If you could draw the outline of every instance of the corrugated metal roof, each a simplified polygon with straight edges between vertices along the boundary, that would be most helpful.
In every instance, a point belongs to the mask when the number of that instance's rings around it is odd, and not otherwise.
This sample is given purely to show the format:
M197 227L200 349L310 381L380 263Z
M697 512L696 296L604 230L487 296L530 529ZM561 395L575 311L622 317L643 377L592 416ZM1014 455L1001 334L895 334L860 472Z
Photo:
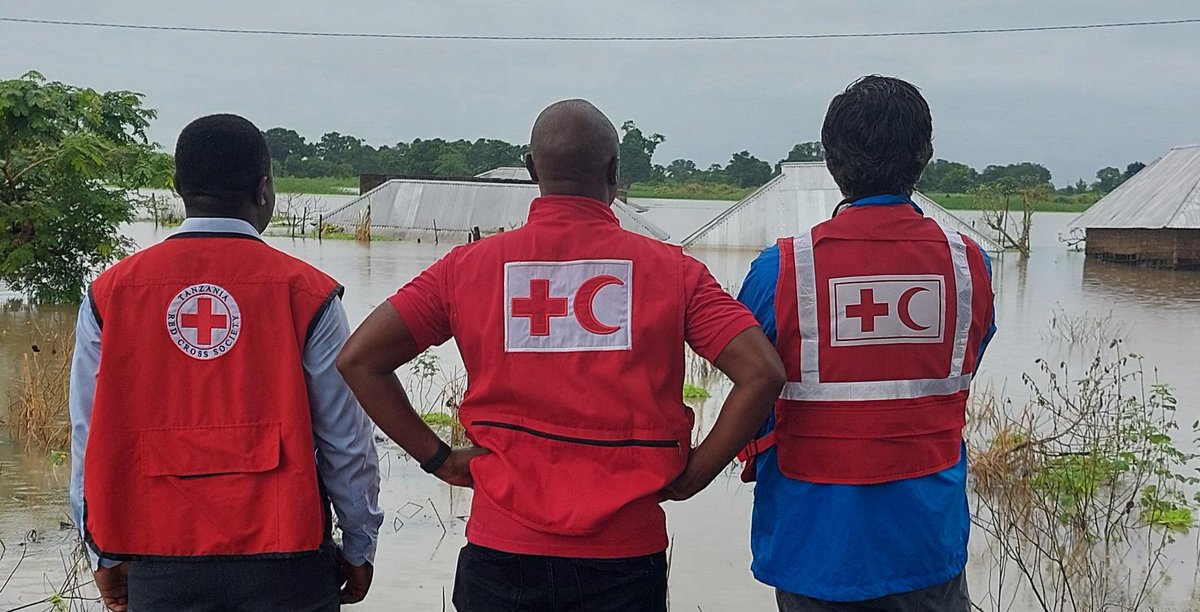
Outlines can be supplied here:
M519 180L530 181L531 177L527 169L523 167L500 167L478 174L475 178L495 180Z
M324 214L325 222L350 228L357 224L369 206L371 218L370 227L401 234L441 231L468 232L476 226L486 233L519 227L526 223L530 202L540 194L537 184L400 179L387 182L339 208ZM658 239L665 239L668 234L646 219L640 218L624 202L616 201L612 207L623 228Z
M734 205L735 201L719 200L662 199L653 198L628 198L628 202L639 219L645 219L668 234L663 240L678 244L712 219Z
M1174 148L1104 197L1071 223L1071 228L1149 228L1200 229L1200 144Z
M794 235L830 218L836 205L844 198L823 162L784 163L779 175L741 201L698 229L682 241L683 246L702 246L744 248L760 248L773 243L778 237ZM961 232L974 240L987 251L996 252L1003 250L997 243L917 191L913 199L924 211L926 215L945 227Z

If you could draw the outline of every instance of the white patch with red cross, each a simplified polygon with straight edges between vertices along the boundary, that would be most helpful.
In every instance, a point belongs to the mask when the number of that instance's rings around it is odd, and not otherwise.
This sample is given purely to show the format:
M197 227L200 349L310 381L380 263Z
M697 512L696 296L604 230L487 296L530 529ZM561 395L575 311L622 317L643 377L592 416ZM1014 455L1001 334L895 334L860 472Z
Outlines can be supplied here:
M946 307L945 279L940 275L876 275L834 278L828 280L831 306L831 346L927 343L939 343L943 342Z
M555 352L627 350L631 348L632 300L632 260L578 260L563 262L510 262L505 265L505 352Z
M227 354L237 342L241 327L241 314L237 303L227 290L214 284L197 284L183 289L171 301L167 310L167 329L173 344L187 356L200 360L210 360Z

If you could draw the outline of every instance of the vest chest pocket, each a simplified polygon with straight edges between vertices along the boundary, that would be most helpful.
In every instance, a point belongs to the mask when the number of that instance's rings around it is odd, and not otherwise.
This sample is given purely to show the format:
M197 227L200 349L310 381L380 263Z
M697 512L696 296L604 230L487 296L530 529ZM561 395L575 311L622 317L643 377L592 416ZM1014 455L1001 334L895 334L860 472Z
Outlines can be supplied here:
M138 440L143 476L198 477L229 474L259 473L272 471L280 465L281 449L280 425L276 423L146 429L139 431Z

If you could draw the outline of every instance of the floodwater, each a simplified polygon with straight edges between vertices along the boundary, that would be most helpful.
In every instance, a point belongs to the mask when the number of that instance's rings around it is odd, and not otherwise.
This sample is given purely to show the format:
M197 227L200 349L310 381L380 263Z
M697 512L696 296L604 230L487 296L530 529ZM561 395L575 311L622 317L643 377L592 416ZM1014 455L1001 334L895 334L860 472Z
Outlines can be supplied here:
M1126 349L1143 355L1148 369L1157 368L1159 379L1176 387L1181 424L1200 418L1200 378L1196 360L1200 337L1200 273L1148 270L1091 262L1058 241L1072 214L1036 214L1033 256L1026 262L1011 254L994 261L999 331L984 360L976 385L1023 400L1022 372L1037 372L1036 358L1066 359L1069 351L1056 338L1049 321L1056 316L1108 318L1108 329L1124 332ZM449 601L457 552L462 543L470 492L450 489L424 473L391 443L380 443L383 484L381 503L388 514L380 536L374 586L359 610L449 610ZM690 502L667 504L671 540L670 596L673 610L733 611L773 609L773 591L754 581L749 572L748 537L752 490L729 472ZM0 611L35 602L54 592L64 573L62 556L68 555L73 532L63 528L68 470L42 454L24 452L9 439L7 428L0 427L0 536L8 550L0 561L0 585L14 568L24 549L26 556L0 595ZM358 243L270 238L269 242L333 274L347 287L345 302L352 324L361 320L377 304L454 245L405 242ZM22 354L35 339L32 322L59 316L72 321L74 312L5 310L0 313L0 392L4 392ZM1195 598L1192 588L1198 546L1194 534L1180 538L1168 551L1173 580L1156 598L1167 607L1181 609ZM700 251L692 253L708 264L723 286L735 291L755 253L751 251ZM996 609L986 596L995 573L981 535L972 536L971 591L984 609ZM431 403L444 382L462 371L452 343L437 350L442 372L420 392ZM696 407L702 430L712 425L725 386L717 381L700 381L714 391L714 398ZM129 235L144 247L170 234L139 223L129 228Z

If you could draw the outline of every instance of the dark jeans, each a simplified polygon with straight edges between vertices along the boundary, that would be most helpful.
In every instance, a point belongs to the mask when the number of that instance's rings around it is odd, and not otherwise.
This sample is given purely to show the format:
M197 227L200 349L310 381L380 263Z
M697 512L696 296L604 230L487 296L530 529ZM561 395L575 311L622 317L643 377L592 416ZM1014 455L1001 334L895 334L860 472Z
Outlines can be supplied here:
M511 554L467 543L460 553L453 593L453 602L458 612L666 612L667 572L665 552L646 556L615 559L585 559Z
M833 602L815 599L779 590L776 591L779 612L967 612L972 609L964 573L943 584L915 591L890 595L881 598L857 602Z
M131 561L129 568L128 592L130 612L333 612L339 609L339 572L334 551L324 547L319 553L286 559L206 561Z

